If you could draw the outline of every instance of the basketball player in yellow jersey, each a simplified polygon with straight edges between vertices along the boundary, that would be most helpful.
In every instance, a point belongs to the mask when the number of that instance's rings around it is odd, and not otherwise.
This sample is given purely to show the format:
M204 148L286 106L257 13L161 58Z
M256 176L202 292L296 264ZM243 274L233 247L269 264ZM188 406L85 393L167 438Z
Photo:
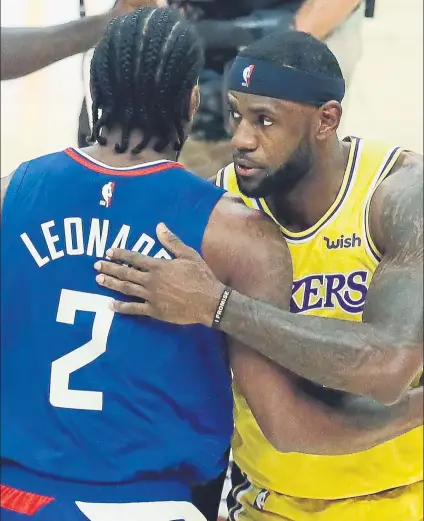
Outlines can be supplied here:
M119 250L112 257L144 271L102 262L107 287L146 299L146 303L115 303L116 311L150 316L182 324L196 322L217 327L253 350L231 344L231 358L235 379L235 417L234 458L243 475L234 489L230 520L246 521L418 521L423 519L422 487L423 433L422 343L423 337L422 158L399 148L352 137L340 143L336 134L341 115L343 82L338 64L325 45L302 33L275 34L247 48L237 59L229 75L231 117L234 130L234 162L218 174L217 183L241 197L248 206L265 211L280 227L291 253L294 279L290 313L225 289L202 260L168 232L161 233L162 241L178 258L173 261L154 260Z

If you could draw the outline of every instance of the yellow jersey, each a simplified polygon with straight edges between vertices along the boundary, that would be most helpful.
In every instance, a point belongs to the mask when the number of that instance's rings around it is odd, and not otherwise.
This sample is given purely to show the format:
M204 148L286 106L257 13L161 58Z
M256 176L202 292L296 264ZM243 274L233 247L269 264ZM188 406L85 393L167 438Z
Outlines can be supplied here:
M305 521L418 521L422 519L423 429L419 428L365 452L341 456L318 456L296 453L279 453L264 437L243 397L234 388L236 429L233 444L234 460L249 480L235 493L240 505L231 511L234 519ZM351 143L349 157L342 185L337 198L323 217L310 229L295 233L279 225L289 247L293 263L294 278L291 305L292 312L336 319L361 321L367 291L381 256L368 230L368 215L371 198L377 187L389 173L402 152L401 148L356 138L349 138ZM276 221L264 199L253 199L245 196L239 191L233 163L218 173L216 184L241 197L247 206L264 211Z

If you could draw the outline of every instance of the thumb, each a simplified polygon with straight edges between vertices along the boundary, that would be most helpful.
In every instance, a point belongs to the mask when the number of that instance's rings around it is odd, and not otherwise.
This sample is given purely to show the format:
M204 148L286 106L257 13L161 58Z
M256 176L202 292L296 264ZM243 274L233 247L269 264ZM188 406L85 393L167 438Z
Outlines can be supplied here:
M160 241L164 247L177 257L185 257L185 258L193 256L194 250L186 245L173 233L167 228L165 224L161 223L157 227L157 235Z

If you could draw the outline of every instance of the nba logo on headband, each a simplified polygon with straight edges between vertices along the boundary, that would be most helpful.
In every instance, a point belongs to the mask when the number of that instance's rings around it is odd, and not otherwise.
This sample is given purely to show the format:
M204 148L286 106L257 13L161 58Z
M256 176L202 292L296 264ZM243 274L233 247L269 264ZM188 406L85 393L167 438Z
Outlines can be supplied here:
M333 78L320 73L312 74L287 66L281 66L261 60L248 57L238 56L235 60L227 75L226 82L226 87L228 91L243 92L249 94L283 100L293 101L299 103L319 107L331 100L342 101L345 93L345 83L343 78Z
M252 75L255 68L255 65L250 65L243 70L243 79L242 86L247 87L251 86L250 85Z

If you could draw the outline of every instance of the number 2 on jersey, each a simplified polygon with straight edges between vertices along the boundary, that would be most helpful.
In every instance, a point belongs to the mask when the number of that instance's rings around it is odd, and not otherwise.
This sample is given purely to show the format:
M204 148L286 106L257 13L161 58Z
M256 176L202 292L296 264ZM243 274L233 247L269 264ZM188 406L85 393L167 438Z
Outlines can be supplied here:
M75 321L76 311L95 313L92 329L92 335L90 341L67 354L52 362L50 385L50 403L56 407L63 408L101 411L103 407L103 393L96 391L73 390L69 388L69 380L72 373L91 363L106 351L108 337L115 312L108 307L113 302L113 298L100 295L63 289L61 293L56 321L72 325Z

